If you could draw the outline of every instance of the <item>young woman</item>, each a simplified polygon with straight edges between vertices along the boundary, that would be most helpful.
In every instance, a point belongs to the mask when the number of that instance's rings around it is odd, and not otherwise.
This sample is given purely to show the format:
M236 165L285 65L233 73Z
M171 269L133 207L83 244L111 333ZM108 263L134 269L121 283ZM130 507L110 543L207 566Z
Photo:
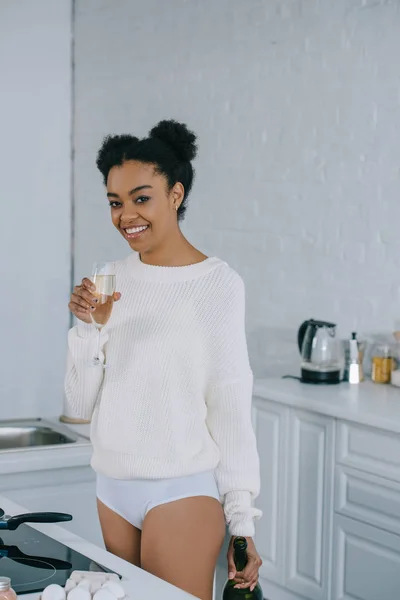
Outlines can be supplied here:
M73 291L69 307L80 323L68 333L68 364L65 384L66 400L73 413L92 421L93 467L97 474L98 509L106 549L203 600L211 600L215 567L224 537L226 520L231 536L247 536L249 545L249 562L244 572L235 572L231 543L228 555L228 575L242 588L255 588L261 561L253 543L254 521L261 514L251 503L259 491L259 464L251 417L252 375L248 358L244 322L244 286L239 276L222 260L207 257L189 243L178 226L186 210L194 174L191 162L196 154L195 135L176 121L161 121L144 140L128 135L106 137L96 161L105 183L113 223L134 252L116 264L117 291L111 319L101 332L101 359L108 367L89 365L96 348L96 333L90 314L97 309L93 283L86 277Z

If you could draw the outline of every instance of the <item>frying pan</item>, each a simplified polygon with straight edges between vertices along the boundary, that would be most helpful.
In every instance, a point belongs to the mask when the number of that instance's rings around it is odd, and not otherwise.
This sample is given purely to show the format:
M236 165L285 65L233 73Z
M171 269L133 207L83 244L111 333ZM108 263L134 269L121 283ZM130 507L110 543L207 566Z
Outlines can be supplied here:
M54 523L72 521L72 515L64 513L50 512L44 512L28 513L9 517L5 516L4 512L0 507L0 530L14 530L22 524L25 523Z

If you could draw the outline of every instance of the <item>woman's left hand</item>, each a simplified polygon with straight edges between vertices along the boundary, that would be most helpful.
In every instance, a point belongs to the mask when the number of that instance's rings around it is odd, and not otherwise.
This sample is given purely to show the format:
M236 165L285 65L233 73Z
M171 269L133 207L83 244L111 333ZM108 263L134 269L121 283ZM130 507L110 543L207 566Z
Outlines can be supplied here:
M235 536L231 538L229 546L227 558L228 560L228 580L234 580L237 584L233 587L240 589L250 588L250 591L253 591L258 582L259 574L259 569L262 564L262 561L255 547L254 540L250 537L246 537L248 546L247 549L248 561L244 570L240 572L236 571L236 567L234 561L234 553L233 544Z

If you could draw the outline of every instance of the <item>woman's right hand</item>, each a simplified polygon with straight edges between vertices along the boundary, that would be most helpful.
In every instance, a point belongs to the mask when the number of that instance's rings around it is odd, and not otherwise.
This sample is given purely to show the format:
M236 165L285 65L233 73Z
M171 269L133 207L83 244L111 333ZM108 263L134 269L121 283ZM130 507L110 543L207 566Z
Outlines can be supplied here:
M86 323L92 324L91 313L95 311L98 300L95 295L96 289L95 285L88 278L84 278L79 286L76 285L71 295L69 306L70 311L80 320ZM117 291L114 295L114 301L118 301L122 295Z

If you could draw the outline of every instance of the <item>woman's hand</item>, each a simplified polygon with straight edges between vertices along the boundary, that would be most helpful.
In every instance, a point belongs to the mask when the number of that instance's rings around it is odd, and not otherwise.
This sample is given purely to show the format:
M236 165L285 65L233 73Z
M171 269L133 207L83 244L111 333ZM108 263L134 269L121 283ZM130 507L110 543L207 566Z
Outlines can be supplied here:
M248 546L247 549L248 561L244 570L240 572L236 571L236 567L234 561L234 554L233 543L236 536L232 537L230 542L227 556L228 562L228 579L233 580L238 583L233 587L240 589L250 588L250 591L253 591L258 582L259 574L259 569L262 564L262 561L255 547L253 539L250 537L246 537Z
M96 308L98 301L95 295L96 289L95 285L87 278L83 278L81 285L75 286L68 305L70 310L77 318L86 323L92 323L91 314ZM122 295L117 291L114 295L114 302L118 301Z

